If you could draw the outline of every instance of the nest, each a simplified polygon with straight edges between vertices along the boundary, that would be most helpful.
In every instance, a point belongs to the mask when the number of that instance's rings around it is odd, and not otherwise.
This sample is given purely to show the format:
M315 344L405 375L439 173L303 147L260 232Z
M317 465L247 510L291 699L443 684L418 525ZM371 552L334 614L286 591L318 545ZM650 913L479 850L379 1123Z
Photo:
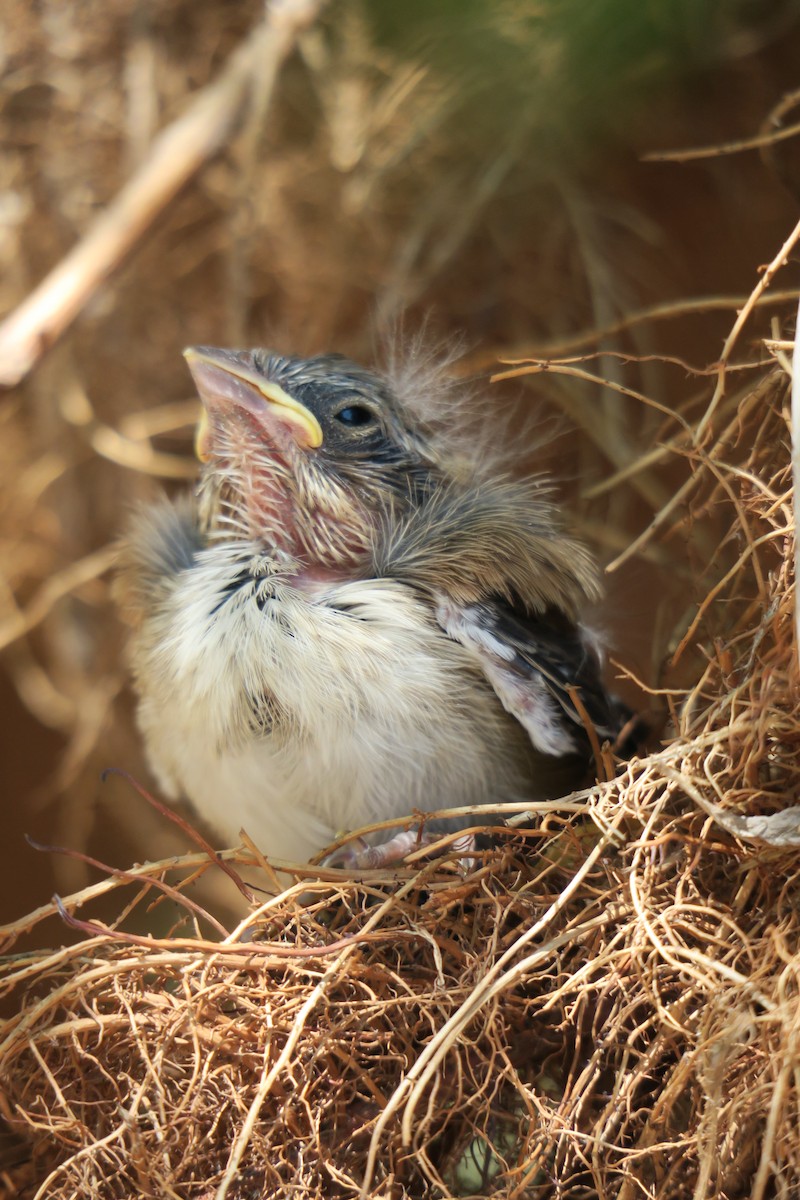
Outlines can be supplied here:
M637 557L652 571L653 704L667 710L667 736L654 753L618 765L598 746L596 786L537 806L484 808L471 814L492 845L465 865L446 840L395 870L348 880L340 871L286 867L294 883L274 897L275 870L255 851L171 853L186 841L138 799L113 815L156 861L118 872L79 852L55 860L62 897L1 928L0 1109L11 1135L0 1147L0 1194L10 1197L371 1197L481 1196L677 1200L794 1197L800 1189L798 1025L798 735L788 364L781 326L745 345L758 316L788 299L769 287L799 235L784 244L751 296L654 307L662 286L644 194L606 134L643 101L630 80L663 72L666 11L626 6L653 19L644 50L614 6L585 6L588 25L555 0L534 5L544 25L509 3L487 22L446 22L448 55L456 26L495 46L471 92L423 53L427 35L395 43L389 5L353 5L306 31L322 4L270 4L279 27L257 32L263 5L194 0L189 47L184 7L84 1L79 10L51 4L40 28L19 5L13 69L0 86L12 223L3 242L3 306L10 308L77 241L81 294L30 328L26 361L14 316L3 326L5 383L40 367L3 417L0 542L9 594L0 631L13 698L62 744L60 840L86 848L96 810L96 767L136 760L121 692L123 673L106 580L123 508L147 492L146 475L184 481L193 413L177 350L186 341L254 342L266 328L277 345L369 356L367 293L383 323L438 303L453 330L489 346L479 366L516 358L501 374L537 376L537 396L577 427L568 469L588 480L581 531L621 566ZM728 286L702 277L736 226L748 274L757 258L751 232L776 225L771 191L735 181L718 199L747 195L746 223L734 207L705 257L695 228L706 185L682 176L679 204L692 221L670 227L669 256L702 259L693 290ZM695 95L683 128L647 111L631 153L701 137ZM746 126L740 29L725 13L735 70L718 103ZM682 383L689 354L715 356L725 311L742 307L717 366ZM776 158L789 141L774 129L798 101L794 93L753 142ZM118 235L114 255L99 258L90 219L101 205ZM138 187L136 222L113 197L122 164ZM663 318L682 314L681 359L664 357ZM280 20L306 10L293 56ZM236 916L212 902L221 886L238 888ZM165 181L146 153L155 139L163 163L181 145ZM206 141L154 138L183 122ZM255 45L257 58L245 104L242 67ZM83 305L82 323L40 362ZM553 349L565 329L601 328ZM697 53L726 41L701 29ZM106 282L135 251L126 277ZM592 344L601 354L559 359ZM759 69L777 79L778 54ZM155 244L135 245L149 222ZM550 354L533 361L532 338Z
M690 460L674 531L710 519L726 528L707 570L714 581L673 650L673 666L695 646L690 689L665 689L676 729L664 747L582 793L527 809L477 810L475 826L492 829L493 846L465 869L444 845L389 874L366 872L359 882L307 866L284 893L260 903L255 896L269 868L254 851L196 854L119 872L4 929L3 990L17 1005L0 1052L4 1115L31 1153L15 1180L41 1195L246 1197L268 1195L399 1197L447 1196L788 1197L800 1186L798 1039L798 809L785 809L798 784L797 666L793 627L793 526L786 370L779 364L726 397L723 365L712 403L665 446ZM199 874L224 869L248 899L248 911L236 928L225 928L191 897ZM53 951L8 953L55 909L83 934L76 944ZM162 938L127 932L143 907L168 912L171 928ZM90 918L91 901L111 892L119 917L108 927Z

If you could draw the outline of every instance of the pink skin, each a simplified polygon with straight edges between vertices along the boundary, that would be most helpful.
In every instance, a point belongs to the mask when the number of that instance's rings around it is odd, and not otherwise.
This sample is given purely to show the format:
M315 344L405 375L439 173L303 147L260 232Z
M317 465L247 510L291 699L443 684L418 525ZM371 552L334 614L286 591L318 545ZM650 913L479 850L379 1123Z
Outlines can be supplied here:
M298 457L316 453L316 447L309 443L309 429L294 411L269 402L258 390L256 385L211 362L188 360L207 414L208 424L202 435L201 456L207 460L216 458L222 463L229 462L244 479L242 501L252 534L257 538L267 529L275 547L305 564L295 577L300 584L347 579L364 558L366 513L355 513L353 537L343 536L343 523L324 509L303 513L307 536L309 519L320 528L338 526L340 550L351 554L349 562L330 564L309 561L308 543L297 517L296 498L286 485L285 475L299 475ZM270 463L277 469L274 475L269 470ZM317 540L324 545L327 539L324 535Z
M408 854L440 839L441 834L425 832L419 829L411 829L397 834L386 842L371 847L363 838L355 838L352 843L340 848L325 858L323 865L348 869L383 869L401 862ZM450 850L461 855L460 862L467 870L472 864L471 852L475 849L475 838L469 833L451 842Z

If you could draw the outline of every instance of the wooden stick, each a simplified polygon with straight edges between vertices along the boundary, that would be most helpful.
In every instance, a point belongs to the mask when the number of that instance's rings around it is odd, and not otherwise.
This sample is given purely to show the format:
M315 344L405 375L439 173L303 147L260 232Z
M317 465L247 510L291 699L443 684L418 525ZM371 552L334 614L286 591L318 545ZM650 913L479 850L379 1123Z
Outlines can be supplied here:
M22 381L90 301L100 286L117 270L174 197L211 157L221 150L244 113L256 77L262 89L265 76L274 76L304 28L314 20L325 0L271 0L263 23L232 53L218 79L201 90L184 113L156 137L145 161L87 232L84 237L0 326L0 387L13 387Z

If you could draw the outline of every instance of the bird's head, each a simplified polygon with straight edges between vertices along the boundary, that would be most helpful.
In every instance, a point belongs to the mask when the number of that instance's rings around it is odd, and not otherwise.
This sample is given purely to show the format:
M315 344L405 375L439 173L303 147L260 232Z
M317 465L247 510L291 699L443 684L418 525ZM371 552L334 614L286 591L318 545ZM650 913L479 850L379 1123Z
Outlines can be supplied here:
M304 359L280 356L267 350L236 351L195 346L184 353L204 407L195 447L204 466L200 488L201 516L209 536L263 540L310 565L333 569L358 562L369 546L375 525L396 509L403 511L426 496L439 478L436 459L424 430L406 418L402 407L385 380L336 354Z

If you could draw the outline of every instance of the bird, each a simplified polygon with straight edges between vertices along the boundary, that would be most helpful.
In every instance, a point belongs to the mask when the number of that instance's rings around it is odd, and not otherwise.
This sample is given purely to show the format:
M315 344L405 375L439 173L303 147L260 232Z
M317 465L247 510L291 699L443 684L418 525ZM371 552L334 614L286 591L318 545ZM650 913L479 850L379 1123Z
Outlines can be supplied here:
M203 407L195 439L201 472L193 495L151 502L135 513L121 543L118 591L131 629L129 655L146 753L159 785L171 800L186 799L216 835L234 844L243 829L269 859L305 864L344 832L418 813L561 795L564 781L586 775L591 735L619 747L631 713L604 685L601 643L583 617L601 597L598 567L588 549L568 531L545 478L515 478L490 455L456 402L436 403L451 392L444 375L415 350L410 365L368 369L334 353L302 358L263 349L236 350L197 345L183 352ZM360 867L394 863L424 836L419 820L397 835L355 842L333 865ZM463 817L432 829L467 826Z

